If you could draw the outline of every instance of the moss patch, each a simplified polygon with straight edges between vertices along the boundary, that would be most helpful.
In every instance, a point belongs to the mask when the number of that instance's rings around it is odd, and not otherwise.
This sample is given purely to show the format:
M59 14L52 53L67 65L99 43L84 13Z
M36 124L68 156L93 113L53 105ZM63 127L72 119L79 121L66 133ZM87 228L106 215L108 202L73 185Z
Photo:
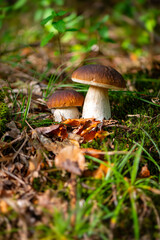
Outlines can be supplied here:
M6 123L8 122L9 116L9 109L7 105L4 101L5 94L4 93L1 89L0 92L0 135L3 133L6 127Z

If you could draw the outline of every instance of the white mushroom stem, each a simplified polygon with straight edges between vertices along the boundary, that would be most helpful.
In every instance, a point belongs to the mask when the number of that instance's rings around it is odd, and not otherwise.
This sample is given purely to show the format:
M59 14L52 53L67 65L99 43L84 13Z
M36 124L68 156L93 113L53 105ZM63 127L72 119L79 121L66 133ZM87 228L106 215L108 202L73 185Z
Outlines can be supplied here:
M54 117L54 119L56 122L60 122L66 119L75 119L79 118L80 113L79 112L77 107L70 107L66 108L63 108L51 109L51 111Z
M94 86L90 86L85 99L83 108L82 117L83 118L94 118L97 120L109 119L111 117L111 113L109 100L108 95L108 89Z

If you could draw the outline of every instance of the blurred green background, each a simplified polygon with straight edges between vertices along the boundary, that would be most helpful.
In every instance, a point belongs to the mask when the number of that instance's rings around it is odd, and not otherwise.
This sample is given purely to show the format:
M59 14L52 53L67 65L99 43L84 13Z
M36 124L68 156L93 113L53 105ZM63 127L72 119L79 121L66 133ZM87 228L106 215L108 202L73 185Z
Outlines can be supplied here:
M70 65L77 65L88 59L101 59L101 63L106 64L113 61L114 65L120 66L125 71L127 67L134 65L140 67L143 63L146 69L146 63L145 59L151 59L155 55L159 61L160 45L159 47L160 37L160 1L156 0L107 0L109 1L101 0L83 0L79 1L63 0L10 0L6 1L0 0L0 51L1 59L6 60L10 59L19 61L27 52L16 52L25 47L31 47L32 50L38 47L46 51L51 61L54 61L55 65L63 64ZM126 62L122 66L120 57L127 57ZM129 58L130 64L128 63Z

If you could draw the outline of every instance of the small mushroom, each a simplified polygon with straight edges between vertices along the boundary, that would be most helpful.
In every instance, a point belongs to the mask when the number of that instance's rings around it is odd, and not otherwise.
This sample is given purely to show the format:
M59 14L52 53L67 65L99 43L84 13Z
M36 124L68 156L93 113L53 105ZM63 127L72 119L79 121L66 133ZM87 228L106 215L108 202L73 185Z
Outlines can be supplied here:
M94 118L97 120L109 119L111 116L110 104L109 102L108 91L109 87L111 89L120 90L124 88L125 88L126 84L121 74L111 67L97 64L93 64L91 65L86 65L79 68L73 72L72 76L72 80L79 83L90 85L89 89L86 96L84 103L82 115L82 118Z
M60 90L53 93L49 98L47 102L47 105L50 110L51 108L52 115L53 113L54 119L55 121L60 122L66 119L70 119L79 118L80 113L77 107L83 105L84 97L84 96L72 89L67 89L69 90Z

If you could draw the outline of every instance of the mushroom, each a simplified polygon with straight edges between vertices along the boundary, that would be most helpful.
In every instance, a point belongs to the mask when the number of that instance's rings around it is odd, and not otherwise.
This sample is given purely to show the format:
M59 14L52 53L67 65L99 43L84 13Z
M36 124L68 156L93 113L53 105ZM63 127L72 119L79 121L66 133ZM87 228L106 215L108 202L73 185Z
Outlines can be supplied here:
M84 96L72 89L67 89L69 90L60 90L53 93L49 98L47 102L47 105L50 110L51 108L52 115L53 113L54 119L55 121L59 122L65 119L68 119L79 118L80 113L77 107L83 105L84 97Z
M97 120L109 119L111 116L110 104L109 102L108 91L109 87L111 89L120 90L124 88L125 88L126 84L121 74L111 67L97 64L90 64L92 65L88 65L82 66L73 72L72 76L72 80L79 83L90 85L90 86L85 99L82 114L82 118L94 118Z

